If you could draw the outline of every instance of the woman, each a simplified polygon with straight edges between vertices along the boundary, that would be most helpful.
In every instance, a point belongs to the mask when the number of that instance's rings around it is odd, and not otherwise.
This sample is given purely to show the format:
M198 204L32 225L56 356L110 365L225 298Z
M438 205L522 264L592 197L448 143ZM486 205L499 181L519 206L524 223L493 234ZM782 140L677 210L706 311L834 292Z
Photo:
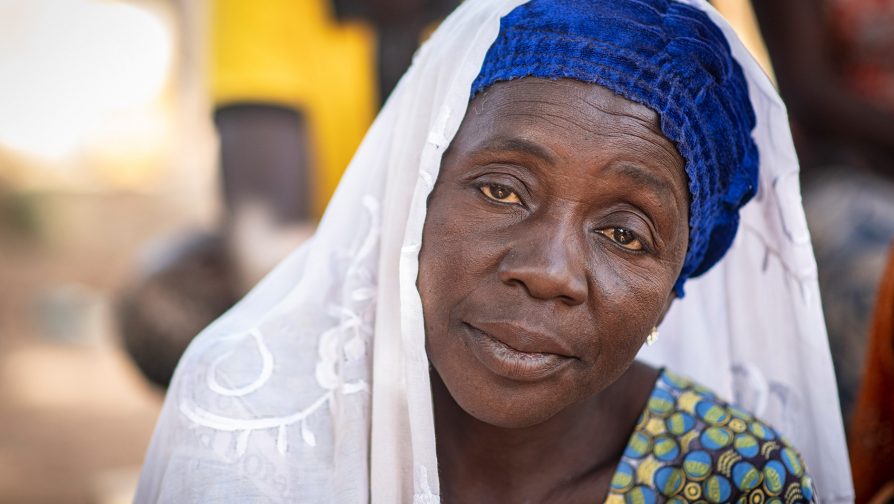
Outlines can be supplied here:
M708 5L667 1L486 0L466 2L426 43L360 147L315 237L192 345L178 369L144 469L137 501L411 502L560 501L775 498L791 502L813 499L813 487L795 453L774 429L716 398L725 396L768 418L802 450L823 501L850 501L849 476L810 248L798 199L796 164L782 106L763 75ZM659 325L664 336L643 358L693 375L715 387L715 394L672 373L632 362L642 344L656 339Z

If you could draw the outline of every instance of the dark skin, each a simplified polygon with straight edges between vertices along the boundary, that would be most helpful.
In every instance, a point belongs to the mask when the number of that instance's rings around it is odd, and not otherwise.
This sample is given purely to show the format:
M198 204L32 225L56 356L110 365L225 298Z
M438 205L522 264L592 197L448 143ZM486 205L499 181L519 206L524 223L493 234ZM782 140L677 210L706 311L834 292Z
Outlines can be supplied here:
M683 161L672 143L661 134L657 113L598 86L567 80L551 81L527 78L495 85L472 101L464 121L443 159L440 173L428 204L418 282L424 310L428 353L433 368L432 381L442 497L445 502L590 502L605 496L614 470L657 377L657 370L632 361L652 328L659 324L674 298L672 287L680 272L688 245L688 190Z

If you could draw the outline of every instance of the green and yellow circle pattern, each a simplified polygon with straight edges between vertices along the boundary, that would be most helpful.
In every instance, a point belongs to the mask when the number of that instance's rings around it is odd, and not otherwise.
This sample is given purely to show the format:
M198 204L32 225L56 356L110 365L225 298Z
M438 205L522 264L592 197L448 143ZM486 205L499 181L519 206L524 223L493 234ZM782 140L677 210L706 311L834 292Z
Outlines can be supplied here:
M660 502L681 503L705 502L746 504L815 502L815 489L800 456L778 432L746 411L722 401L711 391L667 370L662 370L612 479L607 501L613 503L627 502L644 503Z

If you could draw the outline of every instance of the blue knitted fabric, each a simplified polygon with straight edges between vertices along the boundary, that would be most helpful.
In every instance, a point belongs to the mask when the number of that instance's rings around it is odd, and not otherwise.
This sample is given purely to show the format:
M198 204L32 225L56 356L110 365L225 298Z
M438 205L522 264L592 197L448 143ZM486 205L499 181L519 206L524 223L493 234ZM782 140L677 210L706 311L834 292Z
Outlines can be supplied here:
M528 76L550 79L568 78L600 85L630 100L648 106L660 115L661 130L675 145L685 161L690 194L689 249L674 291L682 297L685 280L704 273L725 254L732 242L739 224L739 209L755 195L758 179L758 150L750 134L756 123L742 70L732 56L723 32L701 10L673 0L533 0L513 10L501 20L500 33L485 57L480 73L472 85L472 97L492 84Z

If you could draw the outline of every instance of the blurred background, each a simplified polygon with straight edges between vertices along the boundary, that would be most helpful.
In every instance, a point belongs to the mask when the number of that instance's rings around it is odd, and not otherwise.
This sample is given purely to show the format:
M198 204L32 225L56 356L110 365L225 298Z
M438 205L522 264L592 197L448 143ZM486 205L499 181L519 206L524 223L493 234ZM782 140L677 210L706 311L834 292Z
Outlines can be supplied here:
M181 353L192 337L239 298L283 256L309 236L343 170L373 117L408 65L416 47L460 0L0 0L0 449L0 503L129 503L168 380ZM888 300L876 300L894 228L894 0L714 0L714 4L731 20L788 102L804 171L805 202L818 256L820 276L845 418L865 419L850 435L867 465L860 495L877 495L894 477L894 411L879 409L894 382L893 367L871 362L894 352L894 326L881 323L886 316L894 320L894 266ZM866 368L876 375L861 393Z
M198 43L201 36L184 27L196 13L185 11L185 6L163 1L115 2L82 0L1 0L0 5L0 427L0 503L127 502L163 396L143 378L122 349L113 320L115 293L137 268L149 239L211 224L216 213L213 129L203 115L207 93L202 90Z
M166 386L181 351L198 331L226 309L283 256L307 237L378 107L404 71L420 41L457 2L432 0L27 0L0 0L0 427L0 503L129 503Z

